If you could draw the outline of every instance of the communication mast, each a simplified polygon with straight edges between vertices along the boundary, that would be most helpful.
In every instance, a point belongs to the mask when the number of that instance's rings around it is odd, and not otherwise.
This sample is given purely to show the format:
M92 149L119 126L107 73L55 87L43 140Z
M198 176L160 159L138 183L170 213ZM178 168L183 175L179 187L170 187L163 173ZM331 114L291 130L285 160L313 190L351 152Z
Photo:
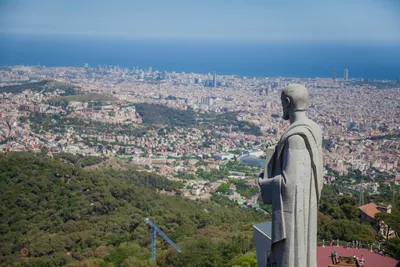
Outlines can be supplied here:
M393 190L392 203L392 208L394 208L395 204L395 196L396 192L397 191Z
M362 179L361 183L360 194L360 206L363 206L364 204L364 182Z

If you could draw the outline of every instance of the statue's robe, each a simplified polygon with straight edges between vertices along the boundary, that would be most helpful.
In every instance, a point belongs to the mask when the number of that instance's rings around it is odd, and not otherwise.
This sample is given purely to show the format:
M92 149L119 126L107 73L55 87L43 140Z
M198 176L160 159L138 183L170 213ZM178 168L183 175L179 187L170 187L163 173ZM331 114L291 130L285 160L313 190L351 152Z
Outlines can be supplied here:
M264 179L260 180L260 186L264 204L272 204L272 237L271 258L276 267L317 267L317 218L318 202L323 184L322 137L320 127L310 120L305 120L298 123L292 124L286 131L279 142L271 159L268 164Z

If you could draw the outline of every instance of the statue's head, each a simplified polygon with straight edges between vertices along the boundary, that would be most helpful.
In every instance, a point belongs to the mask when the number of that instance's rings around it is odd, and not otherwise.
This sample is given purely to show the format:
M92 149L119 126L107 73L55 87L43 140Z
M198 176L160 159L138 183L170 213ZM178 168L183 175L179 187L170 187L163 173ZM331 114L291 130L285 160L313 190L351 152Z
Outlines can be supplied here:
M289 120L290 115L288 114L292 114L297 111L306 111L308 107L308 94L307 89L303 86L299 84L291 84L282 90L281 97L282 104L283 110L283 119L285 120Z

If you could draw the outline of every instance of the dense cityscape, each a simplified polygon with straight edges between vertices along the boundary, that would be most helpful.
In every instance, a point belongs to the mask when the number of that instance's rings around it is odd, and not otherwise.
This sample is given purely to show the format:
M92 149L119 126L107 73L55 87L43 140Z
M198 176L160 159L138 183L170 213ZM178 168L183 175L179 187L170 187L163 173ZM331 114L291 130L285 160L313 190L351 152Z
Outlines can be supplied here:
M172 179L180 179L179 174L198 176L199 169L208 172L222 169L229 161L248 162L257 168L264 164L250 159L265 157L267 146L275 144L285 128L285 122L281 118L280 89L290 83L301 83L309 89L311 96L311 107L308 115L323 127L325 149L326 181L331 182L336 178L328 174L328 170L344 175L350 170L358 170L372 179L365 186L374 181L376 173L387 173L394 181L398 182L400 152L398 106L400 81L369 81L365 79L348 79L348 70L345 70L343 78L337 78L335 69L331 78L310 78L306 79L277 77L267 78L220 76L215 74L173 73L154 71L150 67L145 70L139 68L129 69L112 66L100 66L91 69L87 63L82 68L63 67L51 68L40 66L33 67L23 66L5 67L0 70L1 100L0 116L2 120L1 135L2 142L0 149L4 151L47 151L49 156L55 152L65 152L75 154L124 158L141 165L147 166L149 170L168 176ZM211 125L207 116L213 119L220 118L224 122L205 128L201 125ZM154 120L153 115L148 112L158 108L160 120ZM25 85L23 89L13 86L21 83Z
M81 67L13 66L0 68L1 117L0 150L6 154L27 152L43 156L49 160L60 159L91 172L112 171L111 178L115 175L130 176L133 169L140 174L140 186L149 185L160 195L221 204L224 200L241 209L254 210L259 218L270 219L271 206L261 204L257 176L264 171L265 161L289 124L282 119L281 89L292 83L303 84L309 90L311 104L308 113L323 129L325 192L320 206L319 225L331 230L319 230L319 238L346 238L347 234L338 234L334 222L348 224L360 220L349 233L357 232L357 241L373 247L371 236L362 237L364 232L374 233L374 229L362 223L378 224L376 234L379 241L397 240L397 232L393 228L395 217L386 217L395 205L400 182L399 118L398 111L400 80L349 79L349 70L345 69L342 78L337 77L337 70L333 69L331 78L243 77L230 75L179 73L136 68L130 69L114 66L100 66L93 68L86 64ZM75 171L65 171L70 167L58 167L54 177L71 181ZM70 262L69 256L79 260L79 251L65 253L65 262ZM108 204L92 200L90 205L96 211ZM171 184L154 180L159 175L166 177ZM342 201L350 201L350 212L348 206ZM388 224L377 218L385 218Z

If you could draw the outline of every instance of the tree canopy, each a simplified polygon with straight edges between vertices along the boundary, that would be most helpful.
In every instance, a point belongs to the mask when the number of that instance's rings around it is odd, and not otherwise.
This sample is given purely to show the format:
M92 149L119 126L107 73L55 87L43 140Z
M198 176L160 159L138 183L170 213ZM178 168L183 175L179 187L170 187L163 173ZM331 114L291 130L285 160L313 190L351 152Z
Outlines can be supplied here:
M83 160L67 154L51 159L44 155L21 152L12 152L0 155L0 266L9 266L23 262L19 251L24 247L29 250L29 266L155 266L150 260L151 231L143 220L148 216L175 242L182 248L182 254L178 254L161 238L157 238L157 265L162 266L209 266L212 262L216 266L231 266L232 260L255 249L252 237L252 225L266 220L264 216L251 210L243 210L233 203L216 199L206 202L192 201L176 196L169 196L158 194L156 189L175 190L179 185L164 178L144 171L103 169L96 171L82 169L83 165L97 163L96 159Z

